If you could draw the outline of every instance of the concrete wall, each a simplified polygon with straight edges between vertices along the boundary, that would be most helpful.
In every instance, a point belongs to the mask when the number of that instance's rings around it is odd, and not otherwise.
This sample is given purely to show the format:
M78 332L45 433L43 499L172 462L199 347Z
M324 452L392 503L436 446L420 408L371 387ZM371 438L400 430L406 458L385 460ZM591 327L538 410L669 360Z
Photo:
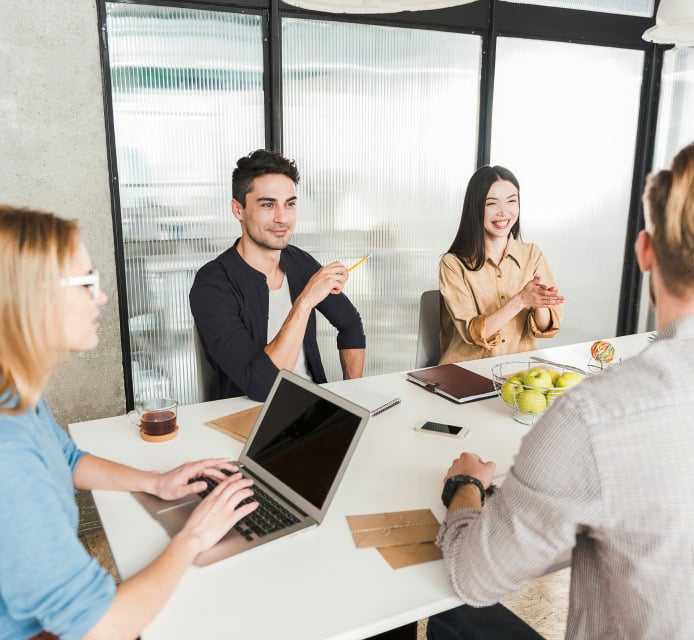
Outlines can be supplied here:
M0 6L0 202L49 210L81 221L84 241L90 251L94 266L102 275L102 286L110 298L102 312L99 348L89 354L74 354L56 370L47 390L47 398L60 424L123 413L125 406L114 253L107 164L96 8L94 0L2 0Z

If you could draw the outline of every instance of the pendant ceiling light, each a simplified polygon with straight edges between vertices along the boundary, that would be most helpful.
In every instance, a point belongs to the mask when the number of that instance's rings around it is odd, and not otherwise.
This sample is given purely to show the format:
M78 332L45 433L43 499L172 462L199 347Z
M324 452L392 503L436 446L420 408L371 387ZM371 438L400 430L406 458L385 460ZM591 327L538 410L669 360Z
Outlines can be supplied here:
M288 4L306 9L335 13L354 13L363 14L386 13L395 13L405 11L418 11L436 9L472 3L477 0L333 0L284 0Z
M656 24L644 32L642 39L659 44L673 44L679 46L694 46L694 0L661 0L656 16Z

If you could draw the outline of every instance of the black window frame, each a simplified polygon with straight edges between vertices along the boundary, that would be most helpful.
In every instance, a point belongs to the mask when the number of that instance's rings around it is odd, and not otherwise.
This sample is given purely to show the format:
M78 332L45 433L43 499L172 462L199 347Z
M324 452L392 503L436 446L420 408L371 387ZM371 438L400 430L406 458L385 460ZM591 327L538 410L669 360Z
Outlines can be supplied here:
M282 19L286 17L444 31L481 35L482 41L477 147L477 166L489 163L490 152L497 37L501 36L632 49L645 51L629 209L625 239L616 335L624 335L637 331L642 279L633 250L633 244L644 223L641 196L647 174L652 168L656 133L663 53L669 47L645 42L640 35L655 23L655 19L617 14L504 2L500 0L479 0L475 3L444 9L386 14L336 14L302 9L278 0L96 0L99 33L106 136L110 184L126 405L129 410L134 404L124 251L120 207L106 20L106 2L246 13L262 16L264 72L265 139L267 148L282 152Z

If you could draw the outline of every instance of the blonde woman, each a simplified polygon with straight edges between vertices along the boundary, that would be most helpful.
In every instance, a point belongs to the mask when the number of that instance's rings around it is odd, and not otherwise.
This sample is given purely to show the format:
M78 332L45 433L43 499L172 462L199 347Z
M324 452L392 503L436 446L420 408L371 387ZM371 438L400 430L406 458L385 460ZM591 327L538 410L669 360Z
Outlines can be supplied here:
M91 350L98 345L99 309L106 301L75 222L51 214L0 206L0 428L0 482L4 495L0 516L0 637L4 640L57 637L62 640L112 638L135 638L157 614L197 554L213 545L238 521L257 507L257 503L238 504L252 495L249 481L236 474L226 477L220 470L237 471L227 460L211 459L188 463L166 473L141 471L81 452L57 424L41 396L53 369L66 352ZM107 572L84 550L77 536L78 515L73 489L145 491L169 500L205 489L205 482L188 483L189 479L207 474L221 481L215 490L198 506L185 527L149 566L117 587Z

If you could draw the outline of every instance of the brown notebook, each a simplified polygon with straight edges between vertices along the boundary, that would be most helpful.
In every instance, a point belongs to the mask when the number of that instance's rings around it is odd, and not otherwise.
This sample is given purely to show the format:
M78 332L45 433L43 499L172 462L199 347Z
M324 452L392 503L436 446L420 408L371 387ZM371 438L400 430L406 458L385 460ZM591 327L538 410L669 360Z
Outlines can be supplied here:
M204 424L216 429L244 443L246 442L263 407L263 404L215 419Z
M412 371L406 374L406 379L423 387L427 390L442 396L457 403L463 403L494 396L497 394L492 380L454 364L437 365L427 369Z

